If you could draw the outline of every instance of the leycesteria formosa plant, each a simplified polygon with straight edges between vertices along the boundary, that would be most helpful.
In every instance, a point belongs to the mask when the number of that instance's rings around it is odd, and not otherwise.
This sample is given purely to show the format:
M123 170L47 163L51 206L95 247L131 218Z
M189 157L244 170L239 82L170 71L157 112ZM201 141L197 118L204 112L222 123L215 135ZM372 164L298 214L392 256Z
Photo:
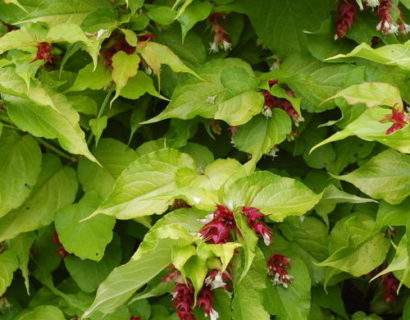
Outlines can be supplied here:
M408 214L410 203L410 47L409 34L410 4L408 0L41 0L0 0L0 320L271 320L406 320L409 316L410 299Z

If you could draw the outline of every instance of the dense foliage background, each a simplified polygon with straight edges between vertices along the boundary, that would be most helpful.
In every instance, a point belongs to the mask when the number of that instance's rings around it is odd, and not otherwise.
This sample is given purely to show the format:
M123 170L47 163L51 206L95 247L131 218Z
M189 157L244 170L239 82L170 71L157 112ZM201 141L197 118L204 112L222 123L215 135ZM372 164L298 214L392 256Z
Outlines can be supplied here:
M35 320L89 319L100 320L222 319L247 320L410 319L410 246L406 230L410 222L410 116L407 109L410 98L410 42L406 42L410 26L410 0L1 0L0 13L0 319Z

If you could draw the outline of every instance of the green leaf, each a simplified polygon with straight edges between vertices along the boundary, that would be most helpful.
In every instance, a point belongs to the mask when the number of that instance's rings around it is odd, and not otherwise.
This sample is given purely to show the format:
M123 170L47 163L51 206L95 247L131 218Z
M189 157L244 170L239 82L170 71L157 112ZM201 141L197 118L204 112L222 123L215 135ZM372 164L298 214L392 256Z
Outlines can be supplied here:
M326 260L317 265L322 266L329 266L351 274L356 277L361 276L370 272L380 265L385 259L390 246L390 241L384 237L384 234L379 232L379 228L373 219L366 215L357 213L354 215L348 216L338 221L332 231L330 235L329 251L330 255Z
M39 147L36 141L31 137L26 135L22 136L11 130L5 129L0 138L0 218L11 210L20 206L29 195L38 178L40 172L42 155Z
M321 22L329 16L330 6L329 1L315 0L301 0L297 1L287 0L265 0L259 1L257 7L253 0L243 0L245 13L248 14L257 34L264 44L274 52L283 56L306 51L306 47L307 40L305 35L305 31L314 31L318 29Z
M84 133L81 129L79 123L79 115L69 102L65 96L57 93L51 93L49 97L56 108L46 104L42 104L34 103L27 99L8 96L3 96L8 104L8 113L12 121L21 129L30 133L35 136L53 139L57 138L64 149L74 154L80 154L85 156L91 160L96 161L94 157L90 152L84 138Z
M104 199L110 194L116 179L127 166L137 158L135 151L120 141L110 138L102 138L97 146L92 150L101 166L84 158L81 159L78 166L78 177L84 191L86 192L93 191L97 191L101 198Z
M321 194L315 194L307 187L302 183L296 180L289 178L281 177L266 171L260 171L239 179L228 188L223 196L224 202L229 207L234 208L246 206L259 208L263 213L268 214L270 219L276 222L280 222L288 216L295 215L302 215L313 208L321 198Z
M133 77L137 74L140 61L140 57L135 54L129 55L123 51L118 51L112 58L112 79L116 85L116 93L114 97L111 102L112 103L120 94L121 90L125 87L127 83L129 78Z
M383 201L382 200L378 209L376 221L377 221L378 225L383 226L406 226L408 218L408 209L410 205L410 199L406 199L401 203L397 205L392 205Z
M91 130L95 137L96 143L97 145L99 141L102 134L104 130L107 126L107 122L108 120L107 116L101 116L100 118L90 119L89 123Z
M171 98L171 102L163 112L157 116L149 120L144 122L144 124L157 122L168 118L191 119L197 116L219 119L225 121L230 125L236 126L248 122L253 116L262 111L263 103L264 99L261 93L256 92L257 84L253 71L248 64L238 59L225 59L223 60L214 60L207 63L200 67L197 71L199 75L205 82L195 78L191 78L184 81L177 86Z
M96 298L94 302L84 314L82 318L86 318L98 311L106 314L111 313L119 306L125 303L133 294L137 290L157 275L171 263L171 259L172 247L177 244L192 242L193 237L190 233L198 230L202 224L196 220L200 217L193 209L183 209L172 212L163 217L146 235L136 253L128 263L116 268L98 288Z
M392 113L391 109L379 107L373 107L373 108L365 110L359 117L350 123L342 130L337 132L328 138L316 145L311 150L311 152L317 148L331 142L338 141L346 138L355 135L364 140L369 141L376 141L404 153L410 153L410 145L409 141L410 133L410 126L407 126L389 135L385 132L392 126L393 122L384 122L383 120Z
M393 150L386 150L371 159L365 164L358 169L346 175L336 177L339 179L352 183L363 192L376 199L382 199L391 204L399 204L410 195L410 156L401 154Z
M377 63L384 64L390 66L396 66L406 71L410 71L410 42L406 42L405 44L395 44L385 45L375 49L365 43L363 43L358 46L351 52L347 54L340 54L330 58L328 60L338 59L342 58L351 57L357 57L369 60Z
M400 110L404 109L403 108L403 104L399 89L387 83L370 82L367 82L355 85L354 85L342 90L335 95L329 98L325 101L333 99L340 97L344 98L349 104L356 104L361 103L365 104L368 108L379 106L387 106L394 107Z
M321 103L328 98L334 95L345 87L354 70L357 70L357 67L345 64L330 64L321 62L311 57L302 55L290 55L285 60L279 70L272 71L269 77L271 79L276 79L282 83L287 84L296 94L296 96L302 98L301 104L301 108L313 112L320 112L335 107L334 102Z
M167 65L175 72L182 72L189 73L197 77L199 76L191 69L182 62L178 56L176 56L174 52L166 46L155 42L147 42L143 48L139 48L139 52L143 58L156 75L160 76L160 69L163 64Z
M189 168L194 169L193 160L187 155L172 149L165 149L141 156L127 167L118 178L110 195L93 214L94 215L101 213L114 216L118 219L127 219L154 214L159 214L164 212L171 203L172 199L158 200L154 200L153 198L163 193L171 191L175 188L175 176L179 169L184 168Z
M43 156L42 170L39 176L38 181L27 200L19 208L12 211L0 219L0 242L14 237L21 233L36 230L51 223L54 219L55 214L57 210L70 204L74 201L77 190L77 181L75 171L71 168L62 166L58 158L51 156Z
M6 250L6 251L0 254L0 294L3 295L8 287L9 287L13 279L13 277L14 271L18 269L19 264L15 252L14 252L10 250Z
M182 39L184 39L186 35L193 27L197 23L201 21L206 19L209 15L212 9L212 5L207 2L192 2L179 17L177 20L180 22L181 26L182 35Z
M92 192L85 195L78 203L68 206L57 212L55 220L55 224L60 240L67 251L74 254L82 259L88 259L96 261L100 261L104 255L105 247L112 239L112 231L115 224L115 218L103 215L99 215L83 222L79 222L88 216L97 208L101 201L96 192ZM86 247L83 243L87 243Z
M285 140L287 135L291 132L292 126L291 118L282 110L273 108L271 117L267 118L263 116L257 116L238 128L233 138L233 142L236 148L244 152L252 154L252 159L256 162L265 154L272 150L276 146Z
M24 233L10 241L10 249L15 253L18 263L18 267L21 271L24 278L24 281L27 292L29 295L29 273L28 266L30 255L30 251L33 243L35 239L35 233Z
M157 90L154 85L152 78L147 75L146 73L142 72L138 72L136 76L129 78L127 84L122 88L119 95L128 99L136 99L140 98L143 94L148 93L153 96L163 99L165 99ZM140 122L143 120L142 118Z
M65 320L65 316L61 310L54 306L48 305L43 305L34 308L30 310L25 311L16 318L16 320L42 319L43 320Z
M270 316L263 306L263 291L266 290L266 277L267 271L265 265L266 263L262 252L258 249L253 263L249 271L240 282L239 280L239 275L234 278L234 291L235 293L232 305L233 310L232 319L237 320L257 319L264 320L269 320Z
M116 236L110 245L108 245L106 251L102 260L98 262L87 260L83 260L75 256L70 255L64 259L64 264L71 276L81 289L86 292L94 292L102 281L106 278L113 269L120 264L122 253L121 255L120 239Z
M96 68L94 70L94 66L92 63L87 65L79 71L78 75L73 85L68 91L83 91L87 89L99 90L109 86L111 80L111 76L108 68L107 68L101 63L97 64Z
M12 31L7 33L0 38L0 54L12 49L20 48L30 46L35 46L37 41L36 33L35 32L37 28L33 27L29 25L24 25L21 29ZM46 33L46 30L43 31Z
M87 15L100 8L112 8L109 1L93 0L88 1L76 0L72 0L68 1L64 0L55 0L40 2L34 6L24 6L29 12L17 21L15 23L21 24L31 22L36 22L38 21L45 22L51 26L57 25L69 22L80 25Z

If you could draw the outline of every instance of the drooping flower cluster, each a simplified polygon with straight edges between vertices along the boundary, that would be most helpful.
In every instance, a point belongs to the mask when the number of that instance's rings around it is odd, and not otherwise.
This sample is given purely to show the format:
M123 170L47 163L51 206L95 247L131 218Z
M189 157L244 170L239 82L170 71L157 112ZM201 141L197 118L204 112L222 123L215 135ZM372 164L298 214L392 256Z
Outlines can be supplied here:
M389 0L384 0L382 1L381 1L378 9L377 14L380 20L380 21L376 28L385 34L393 34L397 32L399 28L398 24L393 23L392 13L393 5L391 1Z
M390 303L396 299L397 297L397 293L399 286L399 280L392 274L394 273L388 273L386 274L381 276L380 280L381 286L382 284L382 289L384 293L384 298L386 303Z
M47 42L40 42L37 46L37 50L35 58L31 61L34 62L39 60L43 60L49 63L53 63L52 48L52 47L51 43Z
M174 289L171 294L173 299L173 304L177 311L177 314L180 320L196 320L193 314L194 300L194 289L191 283L177 283Z
M350 0L346 1L343 0L339 2L338 13L336 24L335 39L339 39L344 37L353 25L355 18L356 20L358 6L357 6L356 2Z
M409 124L410 120L410 115L407 114L403 111L398 110L400 109L394 108L392 110L392 114L387 116L379 122L385 123L388 122L393 122L392 126L386 131L387 136L388 135L392 134L398 130L399 130L403 128Z
M236 226L233 214L231 210L226 207L222 205L217 205L217 210L213 213L207 216L206 219L200 220L205 224L199 232L203 240L208 243L215 244L223 244L229 241L230 236L232 231Z
M266 116L270 117L272 113L271 110L277 108L284 110L292 119L295 125L298 126L303 119L297 112L294 108L290 101L284 98L279 98L272 95L269 90L263 90L263 94L265 99L264 105L264 109L263 114ZM290 89L286 89L286 92L289 97L295 97L295 93ZM270 80L268 84L276 85L278 81L274 80Z
M226 18L226 14L220 13L213 13L208 18L212 26L212 31L214 35L214 39L210 44L209 52L214 53L219 52L219 50L229 51L232 47L232 42L230 38L229 39L229 34L222 24L223 20Z
M287 289L293 278L288 272L288 268L290 268L290 263L291 259L285 255L279 254L275 254L268 260L267 265L268 273L272 278L272 283L275 285L281 285Z
M189 280L185 281L179 271L174 269L163 281L166 282L173 280L176 284L175 288L171 293L173 301L173 304L177 311L177 314L180 320L195 320L195 317L193 313L195 297L194 296L194 289L191 282ZM213 290L220 288L228 289L228 284L232 279L230 274L226 271L223 272L215 269L210 271L209 271L205 279L204 284L200 291L199 290L196 306L204 311L205 316L209 317L211 320L215 320L219 318L219 314L213 307L214 299Z
M67 252L62 244L59 239L58 233L55 231L53 234L53 241L57 246L56 254L62 258L64 259L65 258L69 255L69 252Z
M243 207L242 212L247 218L248 225L260 236L263 238L265 245L269 246L271 244L272 238L272 232L267 226L264 222L260 221L262 219L267 216L263 214L262 214L259 209L252 207Z

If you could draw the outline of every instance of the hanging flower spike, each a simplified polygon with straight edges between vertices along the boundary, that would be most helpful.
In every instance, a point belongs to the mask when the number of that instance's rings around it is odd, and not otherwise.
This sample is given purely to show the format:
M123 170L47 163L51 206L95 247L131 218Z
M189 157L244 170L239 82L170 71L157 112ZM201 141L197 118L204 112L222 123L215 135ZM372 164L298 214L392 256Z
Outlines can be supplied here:
M407 114L403 111L398 110L397 108L393 108L392 110L392 114L385 117L384 119L380 120L381 123L392 122L393 122L393 124L386 132L387 135L393 134L395 132L405 127L409 123L410 119L410 115Z
M192 310L194 302L194 290L191 284L178 283L172 293L173 304L177 311L177 314L180 320L195 320Z
M273 96L268 90L263 90L263 94L265 99L264 106L264 110L262 113L266 116L271 117L271 113L270 109L279 108L285 111L293 120L295 125L298 126L300 122L304 120L296 111L290 101L286 99ZM295 97L295 93L291 90L287 88L286 93L291 97Z
M290 263L291 259L289 257L279 254L275 254L269 259L267 263L268 273L271 277L273 277L272 281L273 285L281 285L287 289L293 278L288 272L287 269L290 268Z
M229 241L230 234L232 229L235 228L235 223L233 213L226 207L221 205L217 205L217 210L213 214L209 216L205 225L199 232L201 234L201 238L208 243L215 244L223 244Z
M226 29L222 26L222 22L226 17L226 15L221 13L214 13L208 18L212 25L212 31L214 35L214 40L210 43L210 47L209 49L210 53L214 53L219 52L220 49L225 51L229 51L232 46L232 42Z
M342 38L345 36L352 26L357 15L357 10L358 8L356 3L350 1L350 0L348 1L341 1L338 8L338 17L336 23L335 41L336 40Z
M267 226L264 222L258 221L259 220L267 216L267 215L261 213L259 209L252 207L244 207L242 210L242 214L244 214L247 218L248 225L254 230L254 232L261 236L263 238L265 245L269 246L271 242L272 238L272 232Z
M385 301L386 303L390 303L396 299L397 297L397 291L399 287L399 281L391 272L382 276L380 281L383 287Z
M380 20L380 21L377 26L376 29L387 35L390 34L394 34L398 32L399 28L398 24L394 23L393 22L392 13L393 5L391 1L392 0L385 0L381 1L378 9L377 14Z
M198 295L198 299L197 304L198 307L203 309L205 316L209 317L211 320L215 320L219 318L219 313L214 309L212 305L214 300L213 294L210 288L209 288L205 286L200 291Z
M50 63L53 63L52 51L52 47L51 43L45 42L40 42L37 47L37 51L36 56L31 62L34 62L39 60L43 60Z

